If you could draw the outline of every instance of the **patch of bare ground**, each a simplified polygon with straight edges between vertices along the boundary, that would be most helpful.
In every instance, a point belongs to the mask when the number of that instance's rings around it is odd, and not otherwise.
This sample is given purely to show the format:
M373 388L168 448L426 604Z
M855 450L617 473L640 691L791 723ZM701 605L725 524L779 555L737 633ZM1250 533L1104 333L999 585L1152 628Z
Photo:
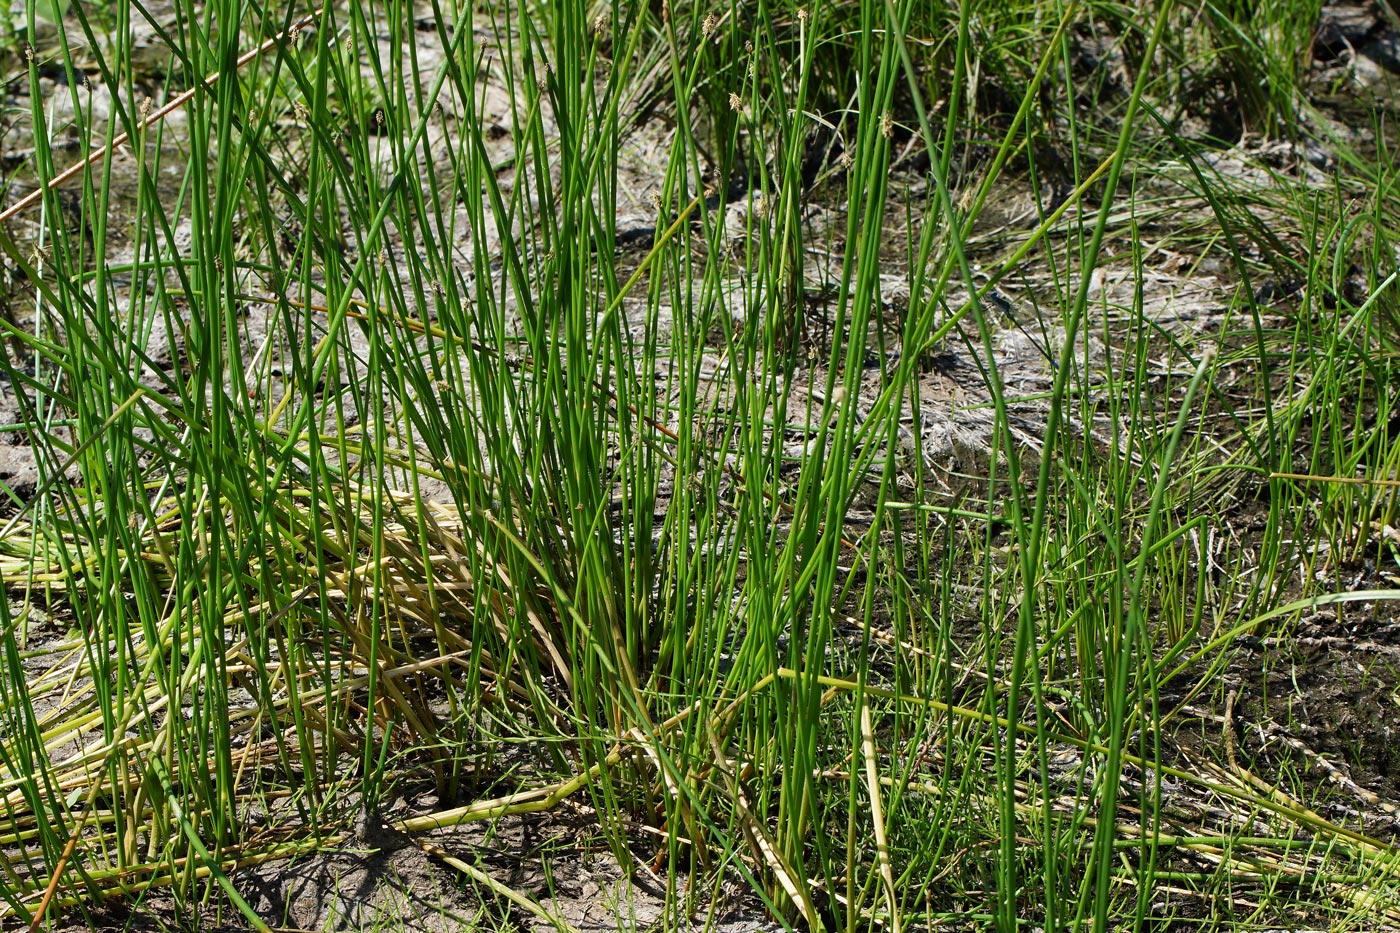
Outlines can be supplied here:
M1308 614L1284 631L1245 637L1224 680L1233 715L1219 726L1233 733L1242 765L1330 820L1392 843L1400 841L1400 674L1400 616L1390 601L1341 604ZM1392 570L1379 569L1373 561L1337 569L1339 582L1354 590L1397 588L1400 583L1392 558Z
M386 929L415 933L453 933L475 929L516 930L522 933L628 933L632 931L705 930L715 933L769 933L780 929L744 885L726 884L731 900L717 901L708 885L692 898L687 879L662 877L647 864L656 854L639 847L620 865L591 810L566 804L554 810L410 836L383 825L353 833L318 852L236 870L230 878L258 916L275 929L324 932ZM74 912L56 933L88 931L90 918L102 930L192 929L230 931L247 929L246 921L219 896L206 903L178 903L158 888L129 902L112 902L96 908L85 918ZM401 799L392 816L411 814Z

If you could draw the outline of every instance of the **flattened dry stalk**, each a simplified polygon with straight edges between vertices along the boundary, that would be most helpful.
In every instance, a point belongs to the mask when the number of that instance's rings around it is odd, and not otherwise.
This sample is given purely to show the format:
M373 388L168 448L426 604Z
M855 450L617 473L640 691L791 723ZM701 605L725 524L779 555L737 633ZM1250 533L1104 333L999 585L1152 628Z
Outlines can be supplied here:
M560 916L546 909L537 901L512 888L478 868L453 855L442 847L422 839L414 838L413 842L425 853L464 874L562 933L580 933L577 929Z
M325 8L319 7L295 22L287 30L269 38L255 48L246 52L237 59L233 69L213 71L194 86L178 94L161 107L144 115L137 125L138 132L143 132L157 125L199 93L210 90L223 76L231 77L249 63L265 55L291 35L316 24ZM110 144L95 148L86 158L80 160L51 179L45 187L37 188L7 208L0 212L0 226L37 204L46 192L56 190L75 178L82 175L84 171L103 162L113 152L130 142L130 134L123 132L116 135Z
M1163 774L1177 780L1190 801L1163 802L1157 836L1144 836L1137 807L1122 806L1114 825L1123 845L1151 845L1208 861L1219 870L1198 880L1222 875L1258 883L1285 877L1293 883L1320 886L1361 912L1370 911L1396 920L1400 912L1380 894L1400 876L1400 862L1393 847L1331 822L1241 766L1232 737L1234 696L1229 695L1223 720L1228 771L1202 761L1191 771L1163 766ZM1039 779L1017 779L1014 788L1018 818L1031 826L1039 822L1047 808L1095 828L1098 817L1083 812L1088 803L1070 780L1059 797L1047 799ZM870 769L875 753L867 708L863 706L860 720L866 783L876 824L876 865L885 881L876 788L898 789L901 793L946 798L948 789L936 782L885 777ZM1026 723L1010 724L1002 717L865 685L864 692L902 705L923 706L944 712L954 718L1012 727L1027 743L1035 730ZM1105 747L1072 736L1051 732L1046 738L1079 760L1105 755ZM828 690L824 702L862 690L858 683L824 676L818 679ZM821 773L822 778L844 786L850 783L852 774L838 769ZM1260 835L1253 830L1261 818L1269 818L1275 835ZM977 795L957 797L964 803L995 804L994 797ZM1153 764L1128 753L1124 764L1144 770ZM1017 843L1029 852L1041 847L1042 840L1017 837ZM1135 885L1140 880L1136 869L1123 868L1122 879ZM1376 883L1358 887L1357 867ZM778 677L793 678L798 672L780 668ZM890 922L899 922L892 906Z
M234 601L211 639L176 613L160 621L153 642L134 629L123 645L90 633L81 641L56 644L28 663L41 666L26 681L37 743L23 758L46 773L49 788L74 804L65 809L59 856L48 868L34 850L53 812L36 813L25 773L0 772L6 812L0 828L0 857L14 904L71 904L66 888L94 885L104 895L262 860L269 852L304 851L331 837L287 810L256 839L223 839L215 863L176 869L178 850L161 860L169 839L181 837L173 799L152 781L153 768L173 772L182 762L184 780L219 770L216 754L177 757L169 736L190 716L193 702L212 691L239 690L245 699L228 710L229 741L237 795L277 796L277 783L297 784L283 731L297 723L305 732L300 751L318 761L364 745L372 717L398 748L423 747L441 757L445 739L429 686L434 680L466 692L476 688L466 672L492 674L496 655L474 641L484 632L505 633L503 617L516 593L481 590L508 577L480 543L468 544L461 516L445 507L397 496L424 517L422 539L402 525L385 525L386 555L378 560L361 557L373 515L371 497L351 494L352 512L341 516L338 533L315 527L306 490L292 489L282 496L268 521L321 538L328 553L344 555L315 582L299 563L271 561L283 599ZM71 562L77 540L55 542L18 520L4 542L8 554L48 555L49 567L6 575L8 581L46 579L55 597L84 587L93 559ZM203 511L182 519L176 499L153 503L160 530L148 525L132 554L117 554L165 587L173 586L169 547L152 542L190 533L183 523L220 521L226 504L206 498ZM117 651L127 651L128 684L115 745L104 739L104 718L88 657ZM375 669L378 710L364 709L372 645L367 606L377 605L384 619ZM518 670L493 670L510 691L496 700L517 704L531 695ZM533 798L545 808L597 776L597 771ZM189 805L183 834L188 838L209 814ZM464 555L474 553L488 579L471 574ZM290 850L281 841L288 832L305 838ZM319 795L334 770L314 775ZM15 737L6 737L8 761L15 761ZM209 681L210 671L223 671L225 684ZM173 689L166 672L182 671ZM608 767L625 753L620 745ZM197 612L197 601L180 612Z
M899 909L899 899L892 868L883 807L873 726L868 703L862 703L860 709L860 726L868 792L870 799L872 824L877 848L877 862L886 893L893 933L900 933L902 928Z
M467 805L400 821L394 825L401 832L412 834L515 814L535 812L551 809L563 800L599 779L605 771L618 765L637 748L646 746L646 737L634 728L625 741L618 741L602 760L564 781L488 800L477 801ZM699 704L686 708L659 725L656 734L658 738L670 732L700 710Z
M171 886L185 879L206 879L212 874L210 865L202 863L198 856L183 856L163 861L154 861L118 870L89 870L88 877L94 884L79 895L57 895L49 903L50 910L71 908L91 901L91 895L103 898L138 895L151 889ZM225 847L226 858L217 865L225 874L270 862L294 858L322 848L342 844L348 837L345 833L271 844L258 844L246 855L240 847ZM10 910L0 908L0 917L11 916Z
M714 768L725 780L730 792L732 802L740 815L744 832L755 861L766 866L782 889L797 907L809 929L820 932L825 928L801 876L787 860L766 828L754 813L715 731L707 725L707 735L713 755Z

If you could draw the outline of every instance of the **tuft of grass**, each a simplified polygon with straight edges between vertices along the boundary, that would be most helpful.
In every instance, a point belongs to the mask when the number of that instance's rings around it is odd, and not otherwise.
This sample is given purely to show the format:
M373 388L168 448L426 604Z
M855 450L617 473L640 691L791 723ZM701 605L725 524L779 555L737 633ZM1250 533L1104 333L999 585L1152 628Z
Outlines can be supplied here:
M331 3L318 10L180 0L164 20L143 4L70 9L21 61L34 153L14 179L0 247L26 284L7 318L3 371L39 476L32 492L11 491L1 538L0 892L7 914L37 926L62 909L161 887L191 908L213 892L260 930L234 870L340 845L381 820L400 787L431 786L441 809L388 817L391 827L513 909L567 929L555 913L425 834L586 802L619 865L643 858L666 870L668 926L712 916L738 879L748 908L806 930L910 929L954 922L1001 930L1320 922L1351 930L1399 922L1393 846L1322 808L1316 784L1245 755L1234 739L1240 648L1324 607L1386 609L1400 591L1343 585L1331 567L1394 557L1395 196L1383 126L1374 153L1343 151L1333 176L1267 168L1247 147L1260 134L1304 145L1302 43L1318 5L1129 9L1098 3L796 5ZM1176 328L1157 289L1165 252L1190 274L1217 269L1210 318ZM159 72L136 53L137 27L162 49ZM1032 208L1012 223L1005 191L1026 192Z

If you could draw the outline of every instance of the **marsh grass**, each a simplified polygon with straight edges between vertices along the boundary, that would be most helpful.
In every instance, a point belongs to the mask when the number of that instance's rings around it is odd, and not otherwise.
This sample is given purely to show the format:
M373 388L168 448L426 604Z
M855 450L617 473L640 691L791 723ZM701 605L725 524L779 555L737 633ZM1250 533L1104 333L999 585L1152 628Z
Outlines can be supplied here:
M1361 930L1399 921L1394 849L1309 803L1320 785L1261 778L1229 737L1218 754L1179 738L1197 728L1233 735L1234 697L1220 685L1242 640L1282 632L1305 610L1393 601L1395 591L1349 592L1323 569L1361 555L1393 563L1395 427L1395 176L1388 158L1347 156L1326 180L1274 170L1264 183L1214 170L1229 143L1199 133L1201 112L1255 135L1301 137L1301 46L1317 5L1157 7L1149 20L1099 4L746 6L333 4L320 11L215 2L74 8L51 30L29 16L25 76L34 149L25 183L41 194L0 239L29 288L4 368L40 477L29 498L14 497L1 540L2 897L18 919L162 886L192 910L212 885L260 929L230 876L234 869L339 844L380 815L398 787L431 785L445 809L388 818L415 839L430 830L587 802L621 865L641 852L669 871L668 927L704 917L734 877L782 923L823 930L970 926L1109 929L1182 920L1213 926L1288 917ZM926 361L940 352L970 359L972 399L991 413L985 448L950 471L935 462ZM1175 331L1147 312L1151 259L1160 250L1224 268L1223 308L1210 326ZM651 235L629 248L629 144L665 125L648 182ZM1037 391L1009 388L1002 374L1007 317L1047 355ZM456 853L433 854L541 921L568 923ZM984 212L1012 182L1032 192L1033 220L990 230ZM138 69L133 26L143 20L167 60L159 76ZM1256 298L1262 278L1289 274L1303 297L1280 310ZM78 153L109 152L57 185L72 136ZM1100 287L1108 270L1128 270L1126 302ZM996 287L1033 282L1008 312ZM829 241L811 221L814 206L838 219Z

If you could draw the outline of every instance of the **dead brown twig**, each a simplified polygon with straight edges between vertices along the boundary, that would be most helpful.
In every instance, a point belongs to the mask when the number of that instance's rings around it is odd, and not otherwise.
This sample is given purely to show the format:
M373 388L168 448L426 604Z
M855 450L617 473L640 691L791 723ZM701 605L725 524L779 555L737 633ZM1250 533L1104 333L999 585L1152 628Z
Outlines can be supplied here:
M225 73L235 73L248 63L265 54L288 37L316 23L325 7L319 7L294 23L285 31L266 40L255 48L246 52L238 59L232 72L214 71L190 88L174 97L164 105L145 116L138 124L137 131L141 132L160 122L203 90L211 88ZM98 163L108 155L128 142L131 134L124 132L117 135L109 145L96 148L86 157L58 174L45 185L37 188L0 213L0 224L4 224L40 201L46 192L54 190L81 174L84 169Z

